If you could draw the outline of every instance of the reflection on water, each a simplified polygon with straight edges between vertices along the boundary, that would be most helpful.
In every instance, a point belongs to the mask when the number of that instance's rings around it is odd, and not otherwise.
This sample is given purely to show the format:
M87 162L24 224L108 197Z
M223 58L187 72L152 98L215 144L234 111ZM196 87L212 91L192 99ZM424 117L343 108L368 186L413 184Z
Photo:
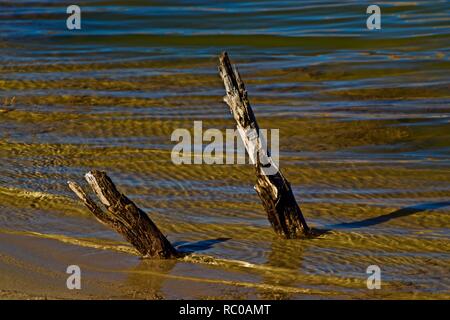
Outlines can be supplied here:
M0 271L0 290L20 291L23 296L49 294L18 283L38 283L49 274L61 272L60 262L74 263L79 258L90 280L92 297L159 298L336 298L449 298L449 269L450 119L448 1L381 3L382 31L366 30L366 5L358 1L167 1L77 1L82 10L82 31L65 30L66 8L58 1L32 1L3 1L0 5L0 145L0 262L24 267L35 276L31 280L7 267ZM224 89L217 72L217 54L226 49L238 67L249 91L249 97L261 128L280 128L281 167L291 184L308 222L323 234L303 241L287 241L274 236L253 187L253 168L242 165L174 165L170 158L172 130L180 128L192 129L192 121L202 120L204 128L232 129L234 122L222 100ZM98 224L66 188L66 180L79 180L90 169L106 170L121 190L146 211L175 245L189 255L181 261L157 262L138 260L133 249L113 232ZM382 270L382 290L375 292L366 289L366 267L376 263Z

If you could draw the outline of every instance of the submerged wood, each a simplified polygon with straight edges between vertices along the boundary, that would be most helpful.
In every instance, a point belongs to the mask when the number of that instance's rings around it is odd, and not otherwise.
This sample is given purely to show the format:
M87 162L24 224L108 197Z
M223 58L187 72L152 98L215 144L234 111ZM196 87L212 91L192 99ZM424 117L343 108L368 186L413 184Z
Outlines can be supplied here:
M73 191L100 222L112 228L120 234L133 245L144 258L156 258L165 259L174 258L178 256L176 249L170 243L144 211L139 208L129 199L124 195L119 192L114 184L105 172L95 170L87 173L85 177L92 189L106 209L106 211L102 210L83 190L79 185L71 181L68 182L69 188Z
M251 161L255 166L257 178L255 189L262 202L271 224L276 233L286 238L299 238L310 234L310 230L296 201L291 188L290 184L277 167L270 156L270 154L264 146L256 119L249 102L246 89L238 71L232 65L226 52L219 56L219 72L224 84L226 91L226 95L224 100L230 108L232 114L237 124L237 128L248 153Z

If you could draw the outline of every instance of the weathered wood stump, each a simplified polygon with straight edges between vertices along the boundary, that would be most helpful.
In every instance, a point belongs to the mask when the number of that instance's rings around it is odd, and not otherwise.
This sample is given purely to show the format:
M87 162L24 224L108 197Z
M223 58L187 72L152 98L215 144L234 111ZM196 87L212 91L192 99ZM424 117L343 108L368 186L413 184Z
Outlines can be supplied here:
M224 84L226 91L226 95L224 99L228 106L237 124L237 128L248 153L251 161L255 165L257 178L255 189L261 199L269 220L276 233L287 238L299 238L310 234L310 230L296 201L289 183L272 160L269 153L262 142L257 121L250 105L244 84L236 68L232 66L226 51L219 56L219 72Z
M70 188L81 200L100 222L112 228L120 234L135 247L144 258L155 258L166 259L178 257L179 255L175 249L144 211L139 208L129 199L124 195L119 192L114 184L105 172L94 170L84 176L94 192L107 210L103 211L83 190L79 185L71 181L67 182Z

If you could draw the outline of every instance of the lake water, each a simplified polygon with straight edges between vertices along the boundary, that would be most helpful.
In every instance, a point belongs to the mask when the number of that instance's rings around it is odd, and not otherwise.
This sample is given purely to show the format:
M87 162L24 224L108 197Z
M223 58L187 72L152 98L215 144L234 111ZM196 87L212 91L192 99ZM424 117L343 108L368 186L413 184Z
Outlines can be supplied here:
M352 1L75 1L81 8L82 30L66 30L66 6L59 1L0 1L0 276L0 298L273 298L294 299L329 298L450 298L450 59L450 6L448 1L381 2L381 30L366 29L366 2ZM311 227L330 230L319 238L304 240L282 240L274 234L254 188L254 169L248 165L174 165L171 160L171 134L177 127L192 130L194 121L203 121L204 128L233 129L234 121L222 99L225 92L217 71L218 55L225 49L239 68L260 127L280 129L280 164ZM194 254L182 261L142 261L119 235L98 223L67 188L66 180L83 181L83 175L92 168L106 171L121 190L147 212L178 249ZM66 267L74 264L82 267L82 290L66 290ZM366 268L371 264L381 268L382 289L368 291Z

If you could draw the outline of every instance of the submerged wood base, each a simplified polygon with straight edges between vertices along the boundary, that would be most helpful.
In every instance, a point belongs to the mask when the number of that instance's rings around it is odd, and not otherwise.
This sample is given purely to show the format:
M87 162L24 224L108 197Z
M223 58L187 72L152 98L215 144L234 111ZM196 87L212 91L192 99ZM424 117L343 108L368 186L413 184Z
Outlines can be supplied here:
M155 258L164 259L175 258L180 255L144 211L139 208L128 198L119 192L114 184L105 172L95 170L87 173L85 177L90 186L107 211L102 210L83 190L79 185L71 181L68 182L69 188L73 191L100 222L108 226L116 231L132 244L144 258Z

